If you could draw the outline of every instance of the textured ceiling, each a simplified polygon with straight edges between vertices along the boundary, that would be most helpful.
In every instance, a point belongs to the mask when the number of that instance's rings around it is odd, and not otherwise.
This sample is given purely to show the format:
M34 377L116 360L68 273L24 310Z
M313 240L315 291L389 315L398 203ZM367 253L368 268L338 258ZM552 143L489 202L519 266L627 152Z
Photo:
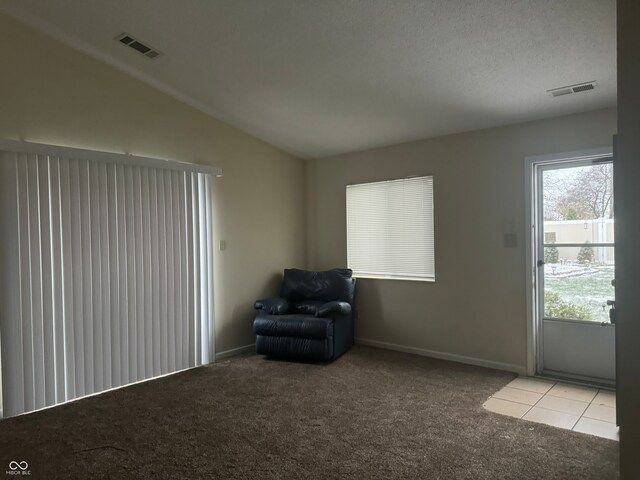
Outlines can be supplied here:
M616 102L615 0L180 0L0 0L0 9L114 65L235 126L301 157L315 158L423 138L614 106ZM164 55L153 61L114 41L114 37L124 31L162 51ZM548 97L546 89L593 80L599 82L597 90L556 98Z

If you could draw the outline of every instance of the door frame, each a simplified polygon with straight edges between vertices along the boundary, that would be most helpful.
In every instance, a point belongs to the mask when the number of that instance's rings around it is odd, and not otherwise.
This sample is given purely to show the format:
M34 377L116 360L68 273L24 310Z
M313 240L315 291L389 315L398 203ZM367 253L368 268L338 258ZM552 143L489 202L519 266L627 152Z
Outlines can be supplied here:
M536 282L537 269L536 265L537 251L536 227L535 222L538 217L538 206L534 200L539 187L536 176L536 166L573 161L587 161L600 158L613 157L613 151L612 147L597 148L557 153L549 154L528 156L524 158L525 176L525 278L527 331L527 362L526 369L527 375L532 376L538 374L538 360L542 354L542 343L539 337L540 328L539 319L540 304L537 297Z

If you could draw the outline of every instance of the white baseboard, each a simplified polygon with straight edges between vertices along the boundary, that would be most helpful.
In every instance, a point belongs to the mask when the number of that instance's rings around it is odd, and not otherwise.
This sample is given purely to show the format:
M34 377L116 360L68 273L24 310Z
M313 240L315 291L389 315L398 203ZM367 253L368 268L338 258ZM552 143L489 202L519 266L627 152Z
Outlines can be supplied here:
M216 353L215 358L216 361L219 360L235 356L244 353L251 352L255 351L255 343L247 345L228 350Z
M386 349L408 353L473 365L517 373L520 375L526 375L526 367L522 366L483 359L436 351L384 342L362 338L356 338L354 343L373 347Z

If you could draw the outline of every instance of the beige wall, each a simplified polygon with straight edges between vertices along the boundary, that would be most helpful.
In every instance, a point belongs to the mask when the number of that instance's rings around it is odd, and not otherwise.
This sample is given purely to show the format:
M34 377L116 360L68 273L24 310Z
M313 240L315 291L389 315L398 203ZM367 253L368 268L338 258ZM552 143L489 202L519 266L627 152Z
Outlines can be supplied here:
M215 253L216 348L218 352L254 343L251 327L253 301L260 296L274 293L277 276L284 266L305 267L304 162L174 99L113 68L65 46L0 14L0 138L6 138L202 163L213 164L224 168L224 177L214 181L215 238L226 240L227 250Z
M307 170L308 192L308 265L315 268L346 266L345 188L347 184L426 174L434 174L436 283L360 279L358 286L358 318L356 324L356 337L492 361L524 368L526 364L525 235L524 156L610 146L616 129L616 110L609 110L431 139L309 162ZM517 233L518 248L503 248L503 233Z
M637 26L640 15L640 3L636 0L618 0L617 5L618 99L619 109L618 114L619 130L614 174L616 217L617 264L616 271L616 309L618 313L617 336L617 364L618 412L620 427L620 470L622 479L640 479L640 459L639 453L640 436L640 295L638 295L640 283L640 251L638 247L640 235L640 115L640 31Z

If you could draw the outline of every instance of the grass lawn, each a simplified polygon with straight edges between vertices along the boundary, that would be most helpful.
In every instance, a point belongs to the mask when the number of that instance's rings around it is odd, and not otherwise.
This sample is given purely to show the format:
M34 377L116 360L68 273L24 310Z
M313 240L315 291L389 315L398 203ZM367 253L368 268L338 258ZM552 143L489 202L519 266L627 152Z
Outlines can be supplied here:
M569 303L585 307L592 315L592 321L602 322L609 321L608 306L603 311L603 306L608 299L614 300L614 289L611 285L611 281L614 277L614 265L596 266L571 265L571 269L561 269L559 263L555 269L554 264L546 264L545 269L545 276L544 285L545 291L553 292L559 295L563 301Z

